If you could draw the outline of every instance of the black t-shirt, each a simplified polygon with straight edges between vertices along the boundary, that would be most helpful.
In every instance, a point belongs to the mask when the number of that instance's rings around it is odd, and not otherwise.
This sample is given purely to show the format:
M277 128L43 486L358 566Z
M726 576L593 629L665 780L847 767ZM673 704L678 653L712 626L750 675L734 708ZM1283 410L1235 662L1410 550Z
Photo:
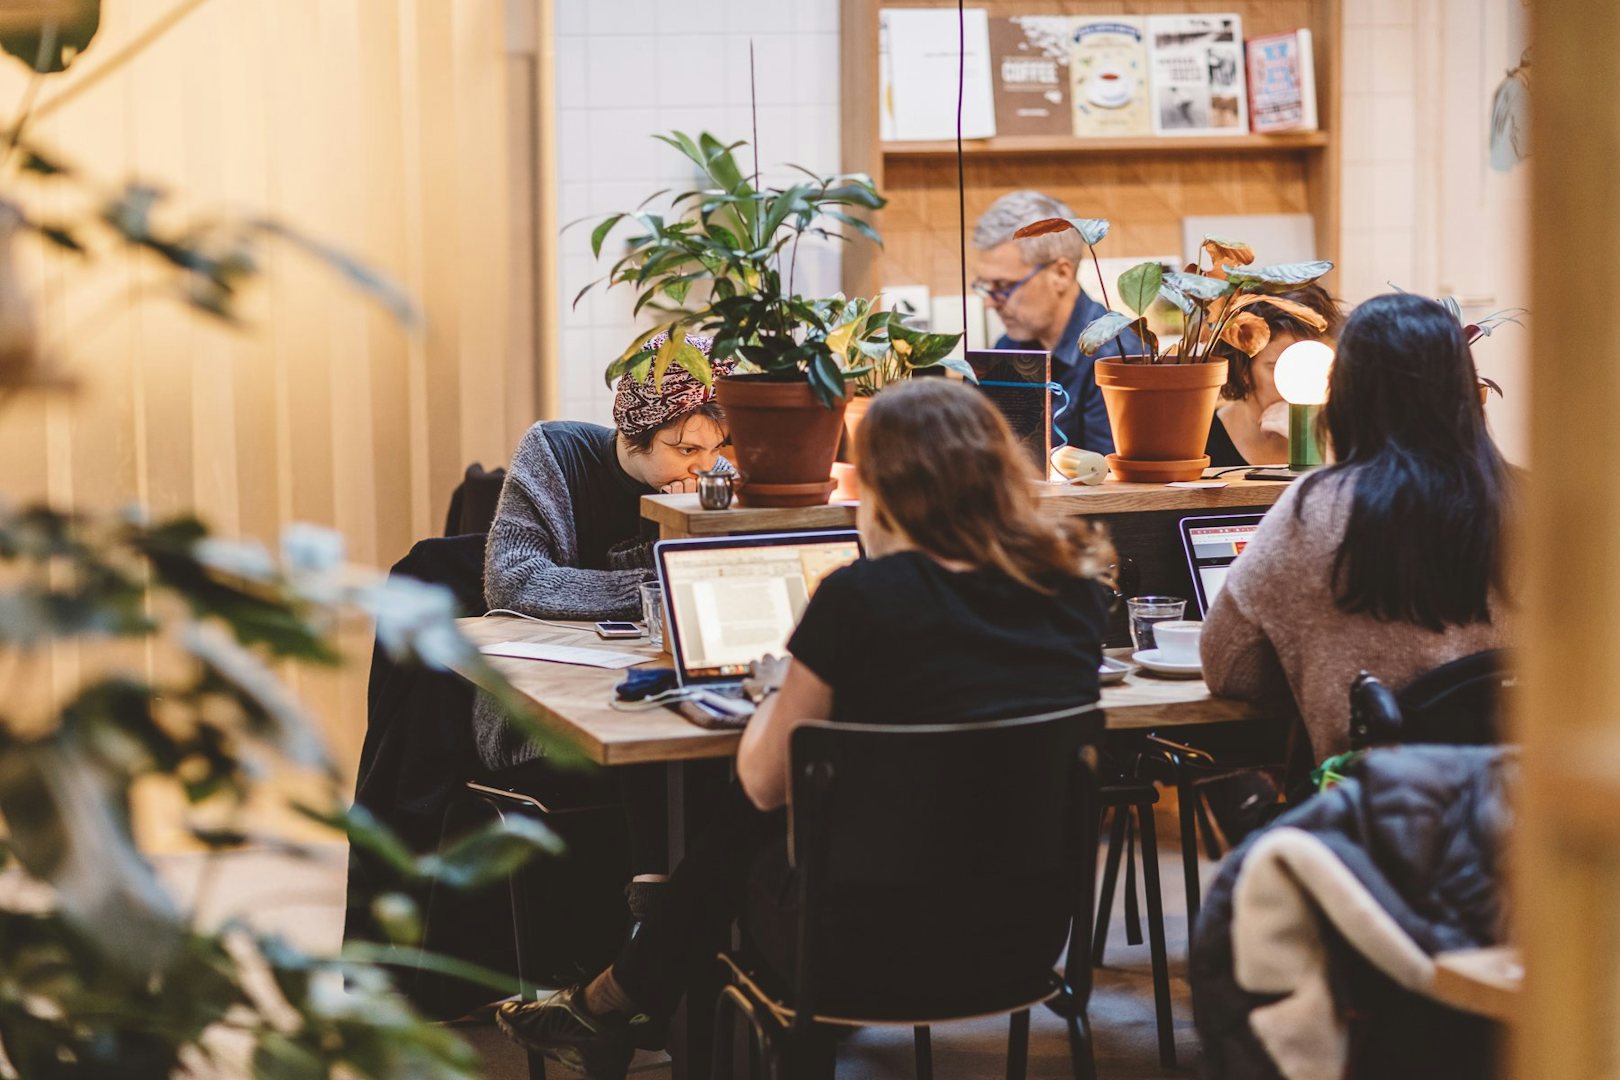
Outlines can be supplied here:
M578 553L578 568L596 570L609 569L607 554L613 547L640 537L643 529L639 498L655 490L631 477L618 462L614 429L577 421L558 421L545 424L543 432L559 465L570 496Z
M1250 464L1243 456L1234 443L1221 416L1218 414L1213 417L1205 452L1210 456L1210 467L1232 467Z
M1041 594L994 570L954 572L914 550L855 563L828 576L812 596L787 650L832 687L834 721L877 724L962 722L1010 718L1089 703L1098 700L1098 669L1105 626L1106 590L1096 582L1068 576L1054 582L1055 594Z

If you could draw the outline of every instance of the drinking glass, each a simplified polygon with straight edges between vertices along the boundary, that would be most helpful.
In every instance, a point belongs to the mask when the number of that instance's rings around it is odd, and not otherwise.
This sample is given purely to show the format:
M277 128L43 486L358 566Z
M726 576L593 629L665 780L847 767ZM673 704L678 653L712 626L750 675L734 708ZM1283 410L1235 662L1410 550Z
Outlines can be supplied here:
M641 582L640 591L643 618L650 643L659 648L664 648L664 634L665 612L663 588L660 582L656 581Z
M1153 624L1164 621L1181 620L1184 616L1186 600L1167 596L1143 596L1128 598L1129 622L1131 635L1135 650L1139 652L1156 648L1153 632Z

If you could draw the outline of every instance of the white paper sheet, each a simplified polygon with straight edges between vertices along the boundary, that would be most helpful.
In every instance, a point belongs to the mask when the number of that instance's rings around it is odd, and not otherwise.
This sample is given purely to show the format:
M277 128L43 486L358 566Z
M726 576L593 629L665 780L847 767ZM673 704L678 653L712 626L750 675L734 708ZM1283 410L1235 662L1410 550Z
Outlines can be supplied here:
M963 18L963 41L959 42L958 16L955 9L909 8L881 10L880 16L892 80L893 139L903 141L929 141L955 139L959 56L963 55L962 135L969 140L994 136L996 132L987 10L980 8L966 9Z

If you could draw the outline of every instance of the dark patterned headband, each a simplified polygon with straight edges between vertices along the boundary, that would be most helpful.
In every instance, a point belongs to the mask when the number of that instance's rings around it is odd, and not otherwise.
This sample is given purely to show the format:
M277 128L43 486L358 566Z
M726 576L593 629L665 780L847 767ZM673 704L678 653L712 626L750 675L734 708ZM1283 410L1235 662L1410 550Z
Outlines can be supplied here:
M613 411L614 425L623 435L634 435L663 426L692 412L711 400L714 392L677 364L671 364L664 373L661 389L653 378L642 382L629 373L619 380ZM685 342L709 356L713 339L688 334ZM711 361L712 374L717 378L732 373L732 361ZM655 351L667 341L668 334L659 334L648 341L643 348Z

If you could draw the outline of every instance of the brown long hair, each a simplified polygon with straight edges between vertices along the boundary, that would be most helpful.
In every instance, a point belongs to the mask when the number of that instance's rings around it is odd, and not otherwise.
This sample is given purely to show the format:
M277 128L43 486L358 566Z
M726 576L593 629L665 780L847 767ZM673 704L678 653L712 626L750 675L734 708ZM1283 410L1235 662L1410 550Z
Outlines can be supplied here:
M878 521L933 556L999 570L1027 587L1050 593L1055 576L1104 578L1113 559L1113 548L1099 532L1080 519L1048 519L1038 511L1034 481L1041 479L1000 413L978 392L951 379L913 379L877 394L856 433L857 471L864 498L872 499Z

